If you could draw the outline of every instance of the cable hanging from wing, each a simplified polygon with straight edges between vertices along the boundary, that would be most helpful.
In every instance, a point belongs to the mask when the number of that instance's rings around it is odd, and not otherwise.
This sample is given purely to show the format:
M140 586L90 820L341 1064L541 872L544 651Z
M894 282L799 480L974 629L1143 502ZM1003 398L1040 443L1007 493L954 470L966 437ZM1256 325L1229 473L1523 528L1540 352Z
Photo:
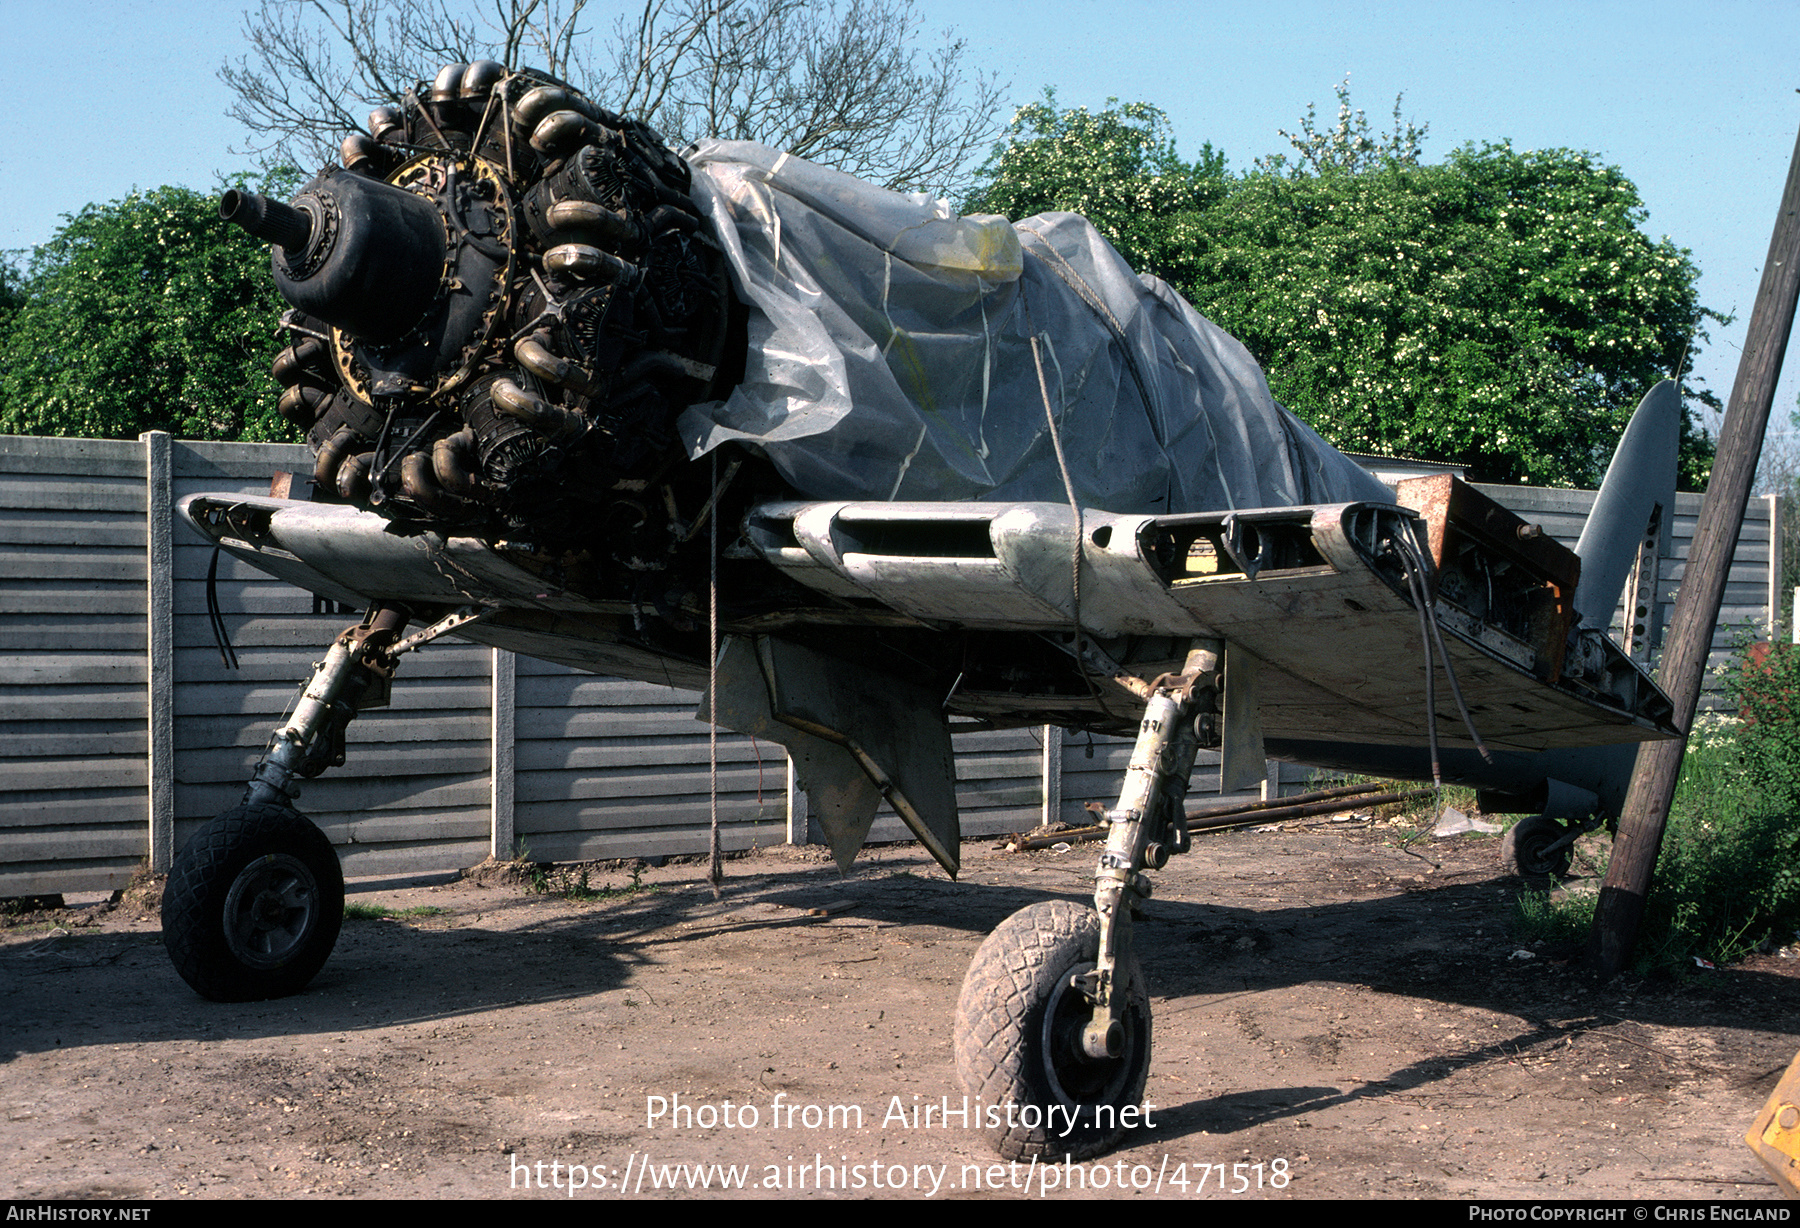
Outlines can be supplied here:
M718 723L717 719L719 632L718 515L708 515L709 543L709 592L708 637L709 650L708 711L710 823L709 832L709 881L715 900L722 895L722 849L719 810L718 765ZM715 501L720 490L718 452L715 448L711 454L711 474ZM712 503L710 499L706 510L711 511Z
M1443 639L1434 604L1429 600L1428 571L1416 545L1402 534L1396 534L1390 540L1407 580L1419 618L1425 673L1427 729L1434 785L1441 789L1441 768L1436 721L1434 653L1442 664L1461 718L1477 750L1486 762L1493 763L1493 758L1476 729L1461 690L1452 660Z
M224 621L217 588L218 568L222 547L214 547L209 565L206 580L206 608L210 626L225 669L235 670L239 668L239 662Z

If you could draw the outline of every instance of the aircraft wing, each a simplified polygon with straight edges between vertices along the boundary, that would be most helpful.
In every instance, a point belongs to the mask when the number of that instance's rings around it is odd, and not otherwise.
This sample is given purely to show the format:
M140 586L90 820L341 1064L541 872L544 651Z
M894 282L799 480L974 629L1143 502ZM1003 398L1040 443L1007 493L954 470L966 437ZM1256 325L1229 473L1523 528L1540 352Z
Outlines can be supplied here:
M1079 586L1075 574L1075 516L1067 506L1044 503L792 503L760 504L746 521L745 536L758 556L815 600L734 618L730 633L796 638L825 625L852 639L860 626L1000 633L994 644L1028 638L1057 645L1095 685L1058 695L1042 689L966 688L950 696L948 711L1000 723L1061 719L1070 725L1133 727L1140 701L1114 674L1145 673L1194 637L1218 638L1257 663L1256 710L1263 738L1419 746L1425 738L1426 650L1417 606L1390 543L1403 535L1423 554L1439 539L1428 597L1475 730L1493 748L1529 752L1673 736L1667 701L1642 669L1601 634L1588 631L1571 651L1566 603L1579 565L1549 539L1510 553L1445 515L1368 502L1164 516L1082 511ZM299 587L345 602L398 601L423 609L481 607L492 615L460 634L580 668L690 687L703 684L706 663L633 636L631 603L581 591L504 544L410 529L352 507L246 496L196 495L182 504L190 524L236 556ZM1441 677L1434 717L1444 746L1474 745Z
M1386 543L1409 536L1436 555L1427 596L1476 731L1493 748L1529 752L1673 737L1669 704L1645 672L1602 633L1586 630L1571 653L1569 598L1580 570L1574 555L1547 537L1518 535L1531 526L1458 482L1452 508L1449 476L1429 481L1441 504L1425 511L1367 502L1166 516L1082 512L1080 593L1074 581L1074 516L1066 505L824 503L764 506L752 516L749 536L770 562L809 587L872 599L926 622L1066 634L1078 622L1099 653L1125 662L1141 639L1215 637L1259 662L1255 704L1265 738L1418 745L1425 739L1426 656L1417 606ZM1443 745L1474 746L1446 688L1435 714Z
M1266 755L1393 775L1418 775L1434 731L1453 779L1524 792L1554 776L1602 796L1620 779L1619 764L1586 749L1675 735L1668 699L1602 631L1578 627L1572 607L1580 560L1447 474L1401 492L1422 506L1361 502L1162 516L1076 510L1053 503L768 502L752 506L721 556L719 693L703 701L701 715L786 745L840 865L849 865L884 799L953 874L959 841L949 720L997 726L1048 723L1124 734L1138 726L1150 678L1175 671L1196 640L1222 646L1226 677L1210 739L1224 750L1224 778L1255 778ZM648 619L642 592L607 590L524 547L399 524L355 507L246 496L193 495L180 506L189 523L224 550L282 579L337 601L405 605L415 621L464 618L453 634L574 667L698 690L709 686L703 599L671 597ZM1468 714L1444 693L1455 678ZM1477 735L1486 743L1482 766L1473 766Z

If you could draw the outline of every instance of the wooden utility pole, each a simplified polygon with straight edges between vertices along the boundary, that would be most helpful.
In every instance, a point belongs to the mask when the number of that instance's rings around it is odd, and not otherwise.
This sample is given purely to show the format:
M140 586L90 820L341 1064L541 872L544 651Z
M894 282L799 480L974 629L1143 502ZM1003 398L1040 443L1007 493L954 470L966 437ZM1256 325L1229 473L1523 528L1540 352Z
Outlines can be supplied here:
M1675 726L1687 731L1695 712L1734 548L1741 526L1800 293L1800 145L1797 141L1732 393L1721 428L1716 457L1676 602L1658 680L1673 702ZM1604 977L1620 971L1632 952L1686 745L1684 738L1646 744L1640 749L1596 911L1588 949L1589 964Z

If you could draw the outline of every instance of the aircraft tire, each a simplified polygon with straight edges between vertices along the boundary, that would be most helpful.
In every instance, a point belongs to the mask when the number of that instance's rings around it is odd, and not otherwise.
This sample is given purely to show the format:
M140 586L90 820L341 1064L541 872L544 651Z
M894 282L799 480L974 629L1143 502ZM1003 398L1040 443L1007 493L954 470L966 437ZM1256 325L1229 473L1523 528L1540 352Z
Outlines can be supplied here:
M1098 952L1099 924L1093 909L1058 899L1035 904L1012 915L988 936L973 959L959 996L954 1037L958 1071L964 1090L979 1103L980 1122L1001 1155L1011 1160L1045 1157L1084 1159L1109 1151L1127 1134L1142 1099L1151 1059L1151 1011L1142 971L1133 957L1121 969L1128 982L1124 1015L1125 1046L1121 1057L1095 1062L1080 1050L1080 1035L1092 1012L1086 998L1069 984L1072 977L1093 968Z
M1568 833L1563 823L1544 815L1532 815L1519 821L1503 835L1501 843L1501 864L1522 878L1530 880L1561 879L1569 874L1574 850L1569 845L1553 850L1549 848Z
M336 852L318 827L291 807L256 803L227 810L201 829L178 854L163 895L162 922L165 945L178 974L200 995L219 1002L254 1001L291 995L303 989L319 971L334 947L343 920L343 878Z

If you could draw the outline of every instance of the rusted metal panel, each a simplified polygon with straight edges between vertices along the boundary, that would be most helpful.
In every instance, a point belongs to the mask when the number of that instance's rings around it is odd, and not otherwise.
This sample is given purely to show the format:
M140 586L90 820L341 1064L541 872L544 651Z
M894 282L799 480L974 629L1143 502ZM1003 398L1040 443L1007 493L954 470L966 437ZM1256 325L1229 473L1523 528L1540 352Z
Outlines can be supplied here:
M1545 532L1542 525L1530 523L1449 473L1400 481L1395 488L1398 501L1419 511L1428 533L1430 554L1437 577L1433 597L1465 605L1479 599L1484 576L1490 606L1497 568L1506 568L1498 581L1507 587L1511 600L1525 604L1524 625L1518 629L1534 656L1533 668L1541 661L1543 675L1553 682L1559 678L1574 614L1573 599L1580 578L1581 562L1573 551Z
M1770 548L1770 510L1767 501L1753 499L1747 508L1713 641L1714 667L1724 663L1734 645L1748 634L1753 637L1768 635L1768 585ZM1477 484L1475 488L1527 520L1544 526L1546 533L1571 547L1578 538L1596 492ZM1677 493L1671 529L1671 553L1660 560L1654 592L1658 607L1652 616L1653 636L1649 660L1653 663L1660 658L1660 629L1668 625L1702 499L1699 494ZM1728 707L1721 676L1709 667L1700 703L1703 709L1718 710ZM1624 635L1624 603L1612 623L1616 637Z
M1453 533L1463 532L1495 551L1517 559L1566 591L1572 592L1579 579L1580 561L1572 550L1544 531L1541 523L1534 525L1451 473L1402 480L1395 487L1399 503L1419 511L1427 526L1433 563L1442 569Z

